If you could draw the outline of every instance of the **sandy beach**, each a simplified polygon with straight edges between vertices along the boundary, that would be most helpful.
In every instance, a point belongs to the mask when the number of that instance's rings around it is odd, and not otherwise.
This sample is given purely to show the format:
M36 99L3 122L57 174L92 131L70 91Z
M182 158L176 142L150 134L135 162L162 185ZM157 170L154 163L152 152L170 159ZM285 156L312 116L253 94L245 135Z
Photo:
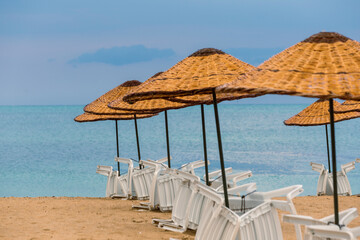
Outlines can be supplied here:
M191 231L181 234L162 230L151 224L151 218L157 218L165 219L171 217L171 213L163 213L156 211L137 211L132 209L131 205L139 202L134 200L127 200L100 198L43 197L31 198L0 198L0 239L95 239L169 239L170 237L178 239L194 239L195 232ZM298 197L293 200L299 214L309 215L314 217L319 218L332 214L333 210L333 201L332 197L326 196L319 197L309 196L304 197ZM340 197L340 211L352 207L360 208L360 198L355 196L349 197ZM293 225L282 223L284 239L296 239L294 233ZM352 227L360 225L360 216L349 225Z

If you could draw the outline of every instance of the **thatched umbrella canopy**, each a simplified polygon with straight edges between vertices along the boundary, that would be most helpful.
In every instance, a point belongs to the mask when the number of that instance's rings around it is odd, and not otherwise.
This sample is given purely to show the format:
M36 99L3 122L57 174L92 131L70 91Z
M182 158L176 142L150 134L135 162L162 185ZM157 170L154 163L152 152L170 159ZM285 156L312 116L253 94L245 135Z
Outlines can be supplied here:
M157 98L169 98L201 94L212 94L212 90L216 87L234 80L240 75L253 69L254 67L220 50L212 48L205 48L195 52L172 67L168 70L154 77L150 80L140 86L135 90L124 97L124 100L128 102L134 102ZM227 96L232 99L232 95L224 95L225 98Z
M75 121L78 122L91 122L109 120L131 120L135 119L134 116L135 115L119 115L111 114L113 115L99 114L95 114L84 112L86 113L81 114L74 118ZM158 115L156 114L137 114L136 117L136 119L140 119L152 117Z
M287 120L283 121L285 125L294 126L312 126L325 125L330 124L329 101L324 99L320 99L315 102L297 114ZM348 112L344 113L334 113L334 122L338 122L351 119L360 117L360 113L356 112ZM334 110L341 105L339 102L334 100Z
M161 74L145 84L143 84L131 93L124 97L124 101L131 102L129 103L151 99L165 98L174 101L183 102L185 101L191 105L197 105L201 104L203 128L204 149L204 153L206 152L203 104L214 104L214 108L216 123L219 148L219 154L222 173L222 179L224 184L225 205L229 207L227 192L225 168L221 140L220 124L218 116L217 103L224 100L234 100L234 94L219 94L217 97L214 91L216 87L234 80L240 75L253 69L254 67L220 50L212 48L204 48L192 54ZM254 94L237 94L236 98L255 96ZM207 162L206 157L204 155L206 164Z
M331 173L330 159L328 138L328 134L327 125L330 124L329 101L324 99L320 99L315 102L297 114L290 118L284 121L284 124L290 126L314 126L325 125L326 141L327 145L328 165L329 172ZM334 122L338 122L355 118L360 117L360 112L350 112L348 113L334 113ZM335 109L341 105L340 103L334 100L334 107Z
M120 115L133 115L135 112L121 110L117 110L109 108L108 105L111 102L119 98L123 97L136 88L142 83L136 80L129 80L131 81L127 81L120 85L112 89L101 96L89 104L88 104L84 107L84 111L89 113L98 114L104 114L109 115L113 114ZM150 113L151 115L154 111L148 111L145 113Z
M329 99L330 120L331 128L333 176L334 186L334 201L335 223L339 224L337 189L336 162L335 137L333 102L332 98L339 98L347 100L360 100L360 43L337 33L331 32L321 32L308 38L285 50L266 61L257 68L241 76L236 80L217 88L217 92L222 93L229 93L233 92L246 93L282 94Z
M334 108L335 113L340 113L351 112L355 111L360 112L360 101L348 100L339 105Z

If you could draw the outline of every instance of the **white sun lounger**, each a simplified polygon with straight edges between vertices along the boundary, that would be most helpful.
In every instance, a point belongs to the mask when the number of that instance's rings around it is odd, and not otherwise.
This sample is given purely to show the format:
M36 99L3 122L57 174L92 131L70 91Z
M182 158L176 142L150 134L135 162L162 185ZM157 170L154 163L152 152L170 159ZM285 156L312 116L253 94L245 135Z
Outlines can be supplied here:
M110 197L115 198L113 197L127 198L132 195L131 194L131 177L133 170L133 164L131 159L121 158L119 158L115 157L115 161L123 163L128 164L128 173L121 176L118 176L118 171L113 171L113 169L111 166L107 166L99 165L97 167L96 173L106 176L107 176L106 197Z
M309 216L297 215L284 215L282 221L295 224L305 225L305 231L304 238L305 240L316 239L324 239L355 239L360 236L360 227L351 229L346 226L354 219L359 216L356 208L351 208L346 210L339 213L339 225L343 227L340 230L339 226L333 224L334 222L334 215L327 216L321 219L315 219Z
M182 180L181 176L175 175L170 175L169 172L173 170L168 168L166 165L156 162L149 160L151 161L142 161L142 163L150 168L155 169L153 176L149 193L149 202L141 203L140 206L132 206L138 208L146 208L150 210L158 209L163 212L172 210L174 204L174 200L180 184ZM180 170L185 169L189 174L187 175L196 176L189 173L194 173L194 169L205 165L203 161L196 161L182 166Z
M257 240L261 239L278 240L283 240L280 223L276 209L280 209L284 211L288 211L296 213L294 206L291 199L303 191L302 186L298 185L263 193L256 192L247 196L245 200L247 206L251 205L250 208L245 208L245 212L235 212L223 206L217 212L213 210L213 214L209 217L202 217L196 235L195 239L200 240ZM277 200L273 200L270 198L281 196L286 194L287 201ZM296 227L297 239L301 240L301 232L298 224Z
M311 162L310 165L312 166L312 170L316 171L320 173L317 185L317 194L318 196L323 195L333 195L333 178L332 173L328 173L328 171L323 164L320 164ZM347 173L352 170L355 169L355 162L360 162L360 159L356 159L356 161L350 162L346 164L341 165L341 170L337 172L338 194L341 195L348 195L346 196L352 195L351 187L347 176Z
M149 199L152 182L155 171L155 169L152 164L144 166L146 168L140 169L135 169L133 173L132 178L133 185L137 199L142 200ZM163 163L167 161L167 157L161 159L154 161L158 163Z
M107 177L106 193L105 195L106 197L110 197L111 195L116 193L120 191L114 189L115 178L118 174L118 171L113 171L113 170L112 166L108 166L98 165L97 168L96 173L103 175Z
M182 184L179 189L179 195L177 195L175 202L171 220L165 220L153 219L153 223L159 223L158 226L164 229L179 232L185 232L188 228L193 230L197 229L201 219L203 212L207 208L203 206L208 200L207 195L200 191L199 190L199 186L202 186L202 188L208 188L212 190L208 190L214 193L222 198L220 194L212 189L202 184L197 181L186 180L182 182ZM229 189L229 194L240 194L240 192L248 193L253 191L256 187L256 183L249 183L244 185Z

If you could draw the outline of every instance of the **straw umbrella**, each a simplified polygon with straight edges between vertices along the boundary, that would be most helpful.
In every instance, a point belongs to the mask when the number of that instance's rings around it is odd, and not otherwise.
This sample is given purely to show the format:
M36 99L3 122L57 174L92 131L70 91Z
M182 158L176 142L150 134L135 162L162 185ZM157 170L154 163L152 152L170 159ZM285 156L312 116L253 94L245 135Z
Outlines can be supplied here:
M230 94L234 92L244 92L257 94L264 93L291 95L329 99L330 122L332 149L332 161L334 188L334 201L335 223L339 224L336 169L336 155L335 142L334 113L333 98L339 98L347 100L360 100L360 43L350 39L340 34L332 32L320 32L289 48L271 58L263 63L256 69L245 74L229 84L225 84L217 89L218 92L226 93Z
M340 105L334 108L334 112L337 113L342 113L356 111L360 112L360 101L348 100L347 100Z
M189 104L194 105L208 103L214 104L214 110L216 123L220 162L222 173L222 178L224 189L225 206L229 206L227 191L227 187L221 137L220 124L218 114L217 103L221 101L234 99L234 96L227 94L221 94L217 96L215 93L215 87L234 80L240 75L254 68L254 67L220 50L212 48L204 48L192 54L178 63L174 66L157 77L139 87L131 93L124 97L124 101L131 102L142 101L152 99L165 98L173 100L184 96L184 101L189 100L186 96L196 95L197 101ZM201 101L202 95L208 95L205 99L205 101ZM237 98L241 98L243 94L238 94Z
M315 102L297 114L287 120L284 121L284 124L290 126L314 126L325 125L326 141L327 146L328 166L329 172L331 173L330 155L329 151L328 132L327 126L330 122L329 106L329 102L325 99L320 99ZM338 122L355 118L360 117L360 113L354 112L347 113L334 113L334 122ZM335 109L340 106L340 102L334 101L334 107Z
M137 122L137 118L136 112L116 110L112 109L107 106L110 102L120 97L122 97L142 83L136 80L131 80L126 82L112 89L84 107L84 111L88 113L104 115L131 115L127 118L123 117L123 119L134 119L136 136L138 155L138 160L141 161L140 147L138 133ZM119 157L119 153L118 130L118 125L117 118L114 118L115 122L116 135L117 151L117 157ZM143 114L153 114L155 111L144 111ZM120 164L118 161L118 171L120 175Z

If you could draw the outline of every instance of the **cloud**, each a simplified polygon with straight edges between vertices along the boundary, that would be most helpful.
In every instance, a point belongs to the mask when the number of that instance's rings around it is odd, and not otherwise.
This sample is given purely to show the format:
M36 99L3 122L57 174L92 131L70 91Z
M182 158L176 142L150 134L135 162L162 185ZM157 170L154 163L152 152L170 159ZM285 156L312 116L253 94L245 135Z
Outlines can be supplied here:
M230 48L223 51L243 61L252 65L257 66L274 55L280 52L285 49L279 48Z
M164 58L170 57L175 55L175 52L171 49L165 49L147 48L142 45L135 45L133 46L126 46L120 47L104 48L100 49L95 52L91 53L85 53L76 58L69 61L70 64L95 63L93 62L108 64L118 66L134 63L152 61L153 59Z

